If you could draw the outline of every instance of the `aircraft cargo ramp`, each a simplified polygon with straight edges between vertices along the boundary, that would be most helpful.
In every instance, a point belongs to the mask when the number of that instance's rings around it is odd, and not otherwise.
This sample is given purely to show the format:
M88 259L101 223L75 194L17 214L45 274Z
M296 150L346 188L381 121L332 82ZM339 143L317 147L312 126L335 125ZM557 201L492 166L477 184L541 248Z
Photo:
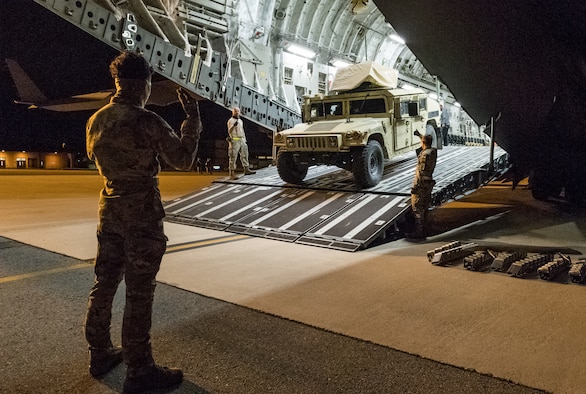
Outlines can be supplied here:
M366 248L373 242L395 239L399 236L399 225L410 209L410 190L417 158L413 152L396 157L386 165L382 181L377 186L367 189L359 189L355 184L351 173L332 166L311 166L303 185L290 185L281 180L274 166L258 170L256 174L243 177L237 180L221 179L206 188L166 203L166 220L175 223L311 245L347 251L354 251ZM467 147L449 146L439 151L434 177L437 181L432 194L433 206L437 206L478 188L489 180L490 147ZM493 175L502 173L508 167L508 156L504 150L496 148L493 155Z

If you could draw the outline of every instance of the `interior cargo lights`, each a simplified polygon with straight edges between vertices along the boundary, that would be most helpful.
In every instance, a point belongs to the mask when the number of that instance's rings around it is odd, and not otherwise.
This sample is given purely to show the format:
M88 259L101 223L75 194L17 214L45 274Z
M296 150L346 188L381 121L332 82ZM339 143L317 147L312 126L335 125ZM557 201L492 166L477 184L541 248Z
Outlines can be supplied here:
M309 58L313 58L317 55L316 54L315 52L307 48L295 44L291 44L286 47L287 51L294 54L304 57Z

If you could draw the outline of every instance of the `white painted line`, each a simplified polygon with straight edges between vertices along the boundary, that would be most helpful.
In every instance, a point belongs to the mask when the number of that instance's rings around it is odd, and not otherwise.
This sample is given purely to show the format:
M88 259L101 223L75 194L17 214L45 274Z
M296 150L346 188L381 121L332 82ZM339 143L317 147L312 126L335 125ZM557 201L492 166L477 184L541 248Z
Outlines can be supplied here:
M348 210L343 214L338 217L334 220L333 220L314 234L322 235L329 230L366 205L378 196L374 195L370 195L365 198L354 207L350 210Z
M296 218L290 221L284 225L278 228L281 230L285 230L302 220L318 211L323 207L334 201L344 195L344 193L336 193L325 201L319 204L305 213L296 217Z
M254 202L235 211L219 219L220 221L224 221L243 212L258 204L263 202L279 194L283 191L279 190L266 196L259 200L254 201Z
M268 214L254 221L248 225L253 226L277 214L293 205L302 200L310 196L316 192L312 191L306 193L284 205L279 208L272 211Z
M195 206L200 205L206 202L223 194L230 192L239 187L241 186L239 185L235 186L232 186L227 189L203 199L188 205L170 213L175 214L176 214L184 211L194 207Z
M373 222L378 219L381 215L389 210L405 199L405 197L395 197L392 201L385 205L362 222L351 231L344 235L343 238L351 239L357 234Z

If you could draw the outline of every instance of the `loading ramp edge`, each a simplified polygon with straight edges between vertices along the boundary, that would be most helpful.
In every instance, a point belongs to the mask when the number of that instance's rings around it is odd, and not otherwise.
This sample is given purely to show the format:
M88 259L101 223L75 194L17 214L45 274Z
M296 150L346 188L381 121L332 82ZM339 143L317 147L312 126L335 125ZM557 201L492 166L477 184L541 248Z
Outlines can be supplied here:
M298 239L301 234L297 233L282 231L278 231L270 228L256 227L250 227L236 223L235 223L228 226L224 231L232 232L240 234L260 237L270 239L289 242L294 242Z
M343 251L354 252L361 249L362 243L357 242L353 242L349 240L343 240L332 238L319 237L305 236L301 236L295 243L312 246L322 247L339 250Z
M224 231L230 225L217 221L209 220L198 218L192 218L186 217L179 215L171 215L167 214L164 221L176 224L185 225L196 227L204 228L213 230Z
M295 243L321 247L325 247L335 249L352 252L365 249L378 240L395 240L400 238L401 231L398 224L406 220L407 213L411 211L411 206L407 205L402 210L383 226L380 226L379 230L371 233L371 236L366 239L361 240L357 239L351 239L332 236L326 236L318 235L309 231L298 238Z

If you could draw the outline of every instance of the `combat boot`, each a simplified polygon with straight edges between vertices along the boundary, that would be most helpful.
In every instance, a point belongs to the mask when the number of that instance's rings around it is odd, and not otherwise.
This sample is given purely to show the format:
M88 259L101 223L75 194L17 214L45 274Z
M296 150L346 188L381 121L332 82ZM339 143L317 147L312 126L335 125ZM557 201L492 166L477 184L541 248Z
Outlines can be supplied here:
M178 385L183 381L183 372L179 369L173 369L156 365L154 365L136 375L133 374L131 370L127 371L126 379L125 379L123 387L123 393L141 393L147 391L168 389Z
M229 170L229 178L232 180L236 180L240 178L236 175L234 170Z
M406 233L405 236L407 239L418 240L422 240L426 239L426 236L424 226L420 224L416 224L415 227L414 231L410 233Z
M244 167L244 175L251 175L256 173L256 171L253 171L248 168L250 167Z
M89 369L90 373L93 377L98 377L107 373L123 361L123 355L121 347L112 347L103 349L97 348L90 348L90 365Z

